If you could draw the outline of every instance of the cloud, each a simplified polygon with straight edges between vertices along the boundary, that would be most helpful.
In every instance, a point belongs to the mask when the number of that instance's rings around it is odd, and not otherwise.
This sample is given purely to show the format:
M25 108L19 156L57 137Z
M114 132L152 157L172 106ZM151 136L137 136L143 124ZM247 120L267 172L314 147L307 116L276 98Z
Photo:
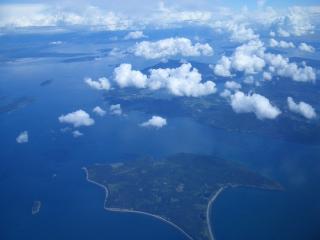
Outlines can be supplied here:
M291 62L293 63L290 63L288 58L286 58L279 54L274 54L266 53L265 55L265 59L269 66L268 70L272 74L278 76L291 78L292 80L300 82L315 82L316 80L316 74L315 70L311 67L304 64L300 67L299 67L297 63Z
M294 101L292 97L288 97L287 100L288 105L289 109L289 110L293 112L301 115L308 119L312 119L316 118L316 113L314 109L311 105L301 101L302 102L297 103Z
M311 14L312 9L307 7L303 7L295 6L296 7L291 7L288 9L288 13L285 15L280 16L276 21L276 23L278 27L278 34L283 37L289 37L290 35L299 36L310 34L312 34L315 28L311 21L310 17L312 16L312 12Z
M104 116L106 113L106 111L101 108L102 107L96 106L93 110L93 112L100 116Z
M163 58L177 55L186 56L202 56L200 55L208 56L212 55L213 51L212 47L208 44L203 44L197 43L193 45L190 39L184 38L168 38L157 41L153 42L148 41L144 41L137 43L133 50L135 55L149 59Z
M79 132L81 131L76 130L72 132L73 137L76 138L83 136L83 133Z
M272 38L273 39L270 39L269 43L270 47L286 48L295 48L295 46L292 42L288 42L281 40L282 41L278 41Z
M113 104L115 105L111 105L110 108L110 113L113 115L121 115L122 113L122 109L120 104Z
M272 74L269 72L263 72L263 80L269 81L272 80Z
M140 126L145 127L150 127L161 128L165 126L166 124L167 126L167 121L166 119L159 116L152 116L152 118L145 122L140 124Z
M149 83L149 88L156 90L156 89L165 88L173 95L178 96L198 97L207 95L212 94L216 92L216 86L214 82L210 81L202 82L202 77L198 70L192 67L191 63L184 63L180 67L169 69L171 68L161 69L154 69L150 70Z
M230 90L226 89L224 89L224 91L220 93L220 96L224 98L229 98L232 94Z
M214 69L215 74L222 76L230 76L233 70L240 72L243 72L247 75L251 75L259 73L263 71L268 73L264 75L265 79L270 79L274 76L288 77L295 81L306 82L316 82L316 74L315 70L311 67L304 64L301 66L294 62L290 62L288 58L286 58L279 54L274 54L266 52L266 50L263 44L260 40L252 40L236 48L232 55L230 57L222 56L221 58L215 66Z
M114 69L114 79L115 81L121 88L128 87L145 88L147 85L147 76L140 72L141 71L132 70L132 65L130 64L121 64L120 66Z
M226 88L232 90L237 90L241 89L242 86L240 86L242 85L234 81L227 81L227 83L226 81L224 85L225 87Z
M231 60L225 56L222 56L221 58L215 66L214 69L214 73L218 76L226 77L230 77L231 75L231 71L230 73L231 67Z
M231 41L240 42L245 42L251 40L257 39L260 37L252 30L254 29L246 27L244 24L237 25L239 24L236 24L229 28L229 31L231 31Z
M95 81L90 78L85 78L85 80L84 80L87 85L94 89L99 90L109 90L111 87L110 83L108 79L104 77L100 78L96 81Z
M235 52L234 53L231 58L231 65L235 70L244 72L247 74L254 74L261 71L265 66L265 62L263 58L265 49L262 42L259 40L253 40L236 48Z
M127 87L148 88L152 90L156 90L164 88L168 90L172 94L176 96L200 97L201 96L212 94L216 92L216 86L214 82L210 81L202 82L202 77L198 70L192 67L191 63L186 63L177 68L153 69L150 70L150 76L145 75L139 71L132 70L131 64L122 64L114 70L114 78L116 83L121 87Z
M124 38L125 40L136 39L146 38L146 37L143 32L144 31L131 31L133 32L129 32Z
M90 116L89 114L84 111L80 109L74 112L66 114L67 115L61 115L58 119L60 123L66 123L71 124L75 127L86 126L90 126L94 124L95 122Z
M315 52L315 48L314 47L303 42L303 44L302 42L299 46L299 48L301 51L305 51L308 52L313 53Z
M28 143L29 139L28 132L26 131L24 131L20 133L16 139L17 143L21 144L24 143Z
M254 113L258 119L262 120L265 119L274 119L278 117L278 116L281 112L277 107L273 106L267 98L261 95L257 94L250 94L246 95L242 92L239 91L232 95L231 96L231 106L233 110L237 113Z
M6 4L0 6L0 27L19 27L17 28L26 27L62 27L64 28L76 26L81 26L89 28L92 27L98 27L102 30L127 30L133 24L130 20L121 14L117 14L111 11L107 11L104 9L88 5L84 6L79 6L75 8L62 7L62 5L58 7L52 4Z

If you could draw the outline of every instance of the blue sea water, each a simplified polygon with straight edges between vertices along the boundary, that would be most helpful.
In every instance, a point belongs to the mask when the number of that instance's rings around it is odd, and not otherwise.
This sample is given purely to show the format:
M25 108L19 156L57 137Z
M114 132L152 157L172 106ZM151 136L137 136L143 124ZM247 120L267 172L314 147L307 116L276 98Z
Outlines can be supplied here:
M62 35L62 40L68 42L57 48L47 45L54 37L40 38L34 46L35 39L29 36L21 42L15 36L10 40L12 49L24 49L20 54L6 53L7 58L0 67L0 90L1 104L23 96L32 97L34 102L10 112L0 113L1 145L0 160L0 239L169 239L186 239L183 235L172 227L150 217L132 214L109 213L103 209L104 191L97 186L87 182L81 167L96 163L104 163L127 160L141 156L161 157L179 152L213 154L219 157L240 162L253 169L280 182L286 190L279 192L265 191L254 189L228 189L219 196L213 208L213 217L214 231L218 240L245 239L319 239L320 193L318 185L320 177L320 146L291 142L266 136L246 133L231 132L202 125L191 118L170 118L166 127L159 130L140 128L139 124L150 117L147 113L126 111L126 106L122 106L125 116L106 116L102 118L94 115L91 110L98 105L106 109L117 102L105 103L101 93L88 88L82 80L87 76L95 78L111 74L113 67L119 62L100 55L100 50L112 47L112 43L106 44L99 38L88 36L88 43L68 43L69 36ZM59 116L80 109L86 110L96 119L95 126L79 129L85 136L78 138L73 138L70 131L61 131L65 126L58 122ZM17 144L15 139L20 132L25 130L29 132L29 144ZM40 213L33 216L30 211L34 200L40 200L42 204ZM135 59L134 65L141 70L149 65ZM94 61L79 59L88 55L102 58ZM52 79L52 84L41 87L41 81ZM69 52L71 56L48 54L49 50L55 54ZM31 50L24 46L29 40ZM67 57L75 61L63 62Z

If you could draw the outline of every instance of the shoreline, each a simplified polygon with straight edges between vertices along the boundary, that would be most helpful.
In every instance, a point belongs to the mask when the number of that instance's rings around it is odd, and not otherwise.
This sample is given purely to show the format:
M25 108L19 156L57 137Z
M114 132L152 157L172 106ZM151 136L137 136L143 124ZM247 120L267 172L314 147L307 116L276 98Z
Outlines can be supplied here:
M212 207L214 202L217 198L227 187L225 186L221 187L219 189L213 196L209 201L206 213L207 222L208 226L209 234L211 240L215 240L214 235L213 228L211 222L210 214L212 211Z
M153 217L166 223L170 225L175 228L183 234L189 239L194 240L191 236L180 227L172 222L158 215L153 214L146 212L139 211L135 210L119 208L108 208L107 205L107 201L109 193L109 192L108 188L104 185L94 181L89 178L89 175L88 170L86 167L82 167L86 175L86 179L87 181L96 185L104 189L105 191L105 196L103 208L108 211L115 212L130 213L134 213L143 215L151 217ZM213 204L218 197L222 192L228 188L244 187L249 188L255 188L265 190L283 190L282 187L276 188L274 188L266 186L265 187L252 185L243 186L236 184L231 184L229 183L225 185L220 187L217 191L211 198L208 203L207 207L206 216L210 240L215 240L214 235L214 231L211 222L210 214L212 211Z
M114 208L110 208L106 207L107 200L109 193L109 191L107 187L102 184L96 182L90 179L89 176L88 171L86 167L82 167L82 168L85 172L87 181L96 185L103 188L105 191L104 207L105 210L113 212L132 213L140 214L143 215L151 217L153 217L166 223L170 225L175 228L187 237L188 239L193 240L194 240L192 237L181 228L177 225L162 217L157 215L145 212L127 209Z

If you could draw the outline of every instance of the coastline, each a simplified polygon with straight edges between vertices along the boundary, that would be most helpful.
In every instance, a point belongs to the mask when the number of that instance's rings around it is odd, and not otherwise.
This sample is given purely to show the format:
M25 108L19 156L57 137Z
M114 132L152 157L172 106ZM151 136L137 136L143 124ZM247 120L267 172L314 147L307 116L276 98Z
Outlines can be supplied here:
M88 171L86 167L82 167L82 168L85 172L87 181L96 185L103 188L105 191L104 209L108 211L116 212L129 213L134 213L143 215L153 217L166 223L172 226L178 230L188 238L188 239L193 240L194 240L192 237L181 228L177 225L162 217L157 215L145 212L127 209L111 208L106 207L107 200L109 193L109 191L107 187L102 184L96 182L90 179L89 176Z
M153 217L166 223L172 226L185 235L188 239L193 240L194 240L191 236L180 227L172 222L158 215L152 214L151 213L134 210L121 208L108 208L107 205L107 201L109 193L109 192L108 188L104 185L94 181L89 178L89 175L88 170L86 167L82 167L86 175L86 179L87 181L96 185L104 189L105 191L105 195L104 204L103 206L105 210L115 212L130 213L134 213L143 215ZM209 239L211 240L215 240L213 227L211 221L210 214L212 211L213 204L221 193L228 188L242 187L238 184L232 184L228 183L220 187L216 193L212 196L208 203L207 207L206 216L209 234ZM252 188L256 188L264 190L283 190L282 186L278 186L277 188L273 187L263 186L248 185L246 186L241 186L243 187Z
M210 214L212 211L212 207L214 202L217 198L227 187L225 186L221 187L219 189L213 196L209 201L206 214L207 221L209 233L210 239L212 240L216 239L214 237L213 228L211 222Z

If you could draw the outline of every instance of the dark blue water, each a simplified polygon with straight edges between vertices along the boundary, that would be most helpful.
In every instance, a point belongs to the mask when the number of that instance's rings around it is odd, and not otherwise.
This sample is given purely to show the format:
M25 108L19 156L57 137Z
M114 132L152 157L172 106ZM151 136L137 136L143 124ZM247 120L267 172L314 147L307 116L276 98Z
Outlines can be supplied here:
M118 117L109 115L102 118L93 115L91 111L97 105L107 109L109 103L104 102L102 93L88 88L83 82L84 77L93 77L110 76L114 65L124 60L111 59L106 57L96 61L73 61L66 63L59 57L38 56L32 52L48 48L48 41L69 39L55 39L51 37L38 39L36 47L34 37L23 43L12 37L11 47L21 48L25 50L18 56L7 54L13 62L5 62L0 67L0 93L1 105L23 96L31 97L35 100L27 105L7 113L0 113L0 188L1 192L0 205L0 239L172 239L186 239L176 229L150 217L131 214L110 213L103 209L104 191L98 187L87 182L81 167L96 163L123 161L141 156L160 157L179 152L211 154L227 159L241 162L247 166L279 181L286 189L282 192L275 192L250 189L230 189L222 193L213 207L213 218L214 230L218 240L247 239L319 239L320 193L318 185L320 178L320 146L292 143L269 137L253 134L230 132L201 125L190 118L168 118L168 126L159 130L141 128L137 125L150 117L146 113L126 111L126 106L122 106L125 116ZM97 120L94 126L79 129L85 136L76 139L68 132L60 132L65 126L58 122L58 116L80 109L90 113ZM113 46L91 36L87 39L94 43L66 44L50 51L68 52L77 55L85 53L95 56L102 50ZM20 132L25 130L29 131L29 143L20 145L14 140ZM43 203L39 215L32 216L31 208L34 200L39 200ZM149 66L146 63L134 59L134 65L141 69ZM52 83L44 87L40 86L41 82L52 78ZM30 56L31 52L33 58L23 58L16 62L16 57ZM28 42L30 49L22 48ZM125 61L131 62L129 56Z

